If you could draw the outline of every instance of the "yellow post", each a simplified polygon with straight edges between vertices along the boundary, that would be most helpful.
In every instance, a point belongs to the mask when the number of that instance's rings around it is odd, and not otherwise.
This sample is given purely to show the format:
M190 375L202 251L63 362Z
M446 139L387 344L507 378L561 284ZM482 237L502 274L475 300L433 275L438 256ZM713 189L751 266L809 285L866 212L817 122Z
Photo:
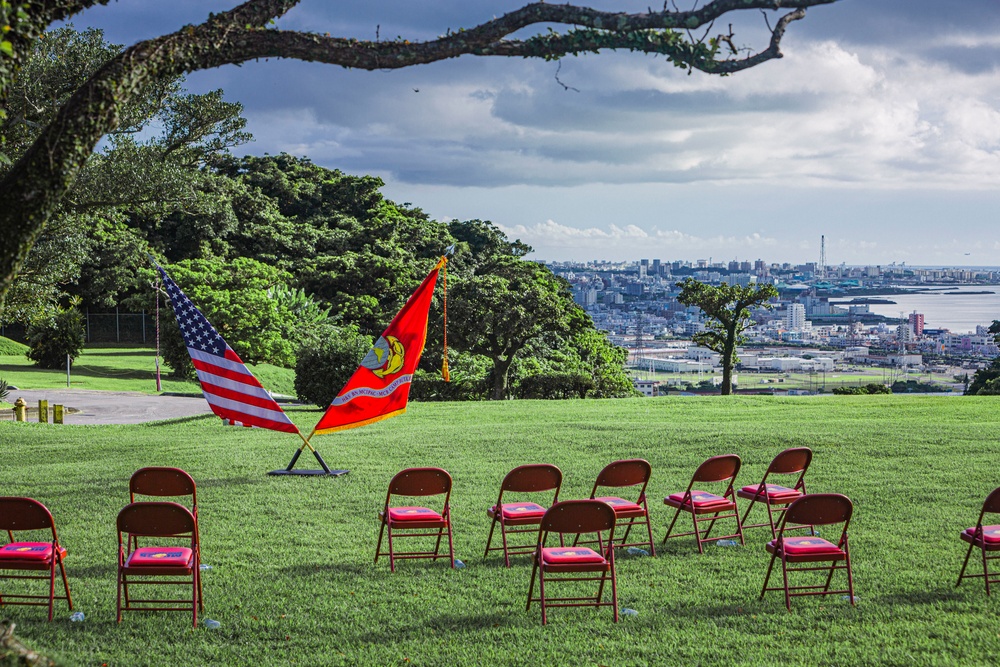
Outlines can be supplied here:
M48 404L47 400L41 399L38 403L38 423L48 423Z
M64 424L64 406L57 404L53 406L53 424Z
M13 410L14 412L15 421L22 422L26 421L26 404L23 398L19 398L15 401Z

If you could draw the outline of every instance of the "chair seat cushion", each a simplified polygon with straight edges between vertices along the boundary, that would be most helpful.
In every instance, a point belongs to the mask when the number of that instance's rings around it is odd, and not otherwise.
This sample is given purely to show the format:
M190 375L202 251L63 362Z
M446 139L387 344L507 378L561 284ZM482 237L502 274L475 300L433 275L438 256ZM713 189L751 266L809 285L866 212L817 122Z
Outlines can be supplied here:
M773 501L791 501L803 495L800 491L786 487L769 483L765 485L768 498ZM749 485L741 489L745 494L756 495L760 485ZM758 499L764 498L762 494Z
M590 548L584 547L551 547L553 548L542 548L542 560L544 564L555 565L562 565L596 563L602 563L606 561L602 556Z
M983 525L983 534L984 542L988 544L1000 544L1000 525L991 525L987 526ZM975 536L975 527L970 527L964 532L971 536Z
M185 547L142 547L132 552L126 563L126 567L189 567L194 559L192 549Z
M635 511L642 511L642 507L638 504L618 497L597 497L595 500L604 502L611 506L616 512Z
M12 542L0 548L0 560L13 561L37 561L41 562L48 561L51 557L53 552L52 543L40 542ZM66 550L60 547L60 554L63 559L66 555Z
M721 496L700 490L691 489L691 497L694 507L699 508L712 507L717 505L722 506L728 506L732 502ZM669 499L681 504L684 502L685 493L676 493L670 495Z
M785 536L783 540L785 552L789 555L810 555L839 554L843 552L835 545L819 537L813 536L801 536L789 537ZM770 544L773 548L778 540L772 540Z
M502 503L502 514L504 519L515 519L540 518L545 514L546 508L536 503L530 502L516 502L512 503Z
M443 520L442 515L428 508L416 506L403 506L405 507L389 508L389 517L394 521L439 521Z

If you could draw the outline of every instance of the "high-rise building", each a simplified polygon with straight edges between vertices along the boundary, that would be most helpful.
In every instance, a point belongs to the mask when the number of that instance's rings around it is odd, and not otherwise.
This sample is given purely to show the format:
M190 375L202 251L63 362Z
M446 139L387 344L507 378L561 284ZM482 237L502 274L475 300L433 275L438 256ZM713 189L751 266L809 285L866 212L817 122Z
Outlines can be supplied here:
M805 327L805 306L800 303L789 304L786 316L786 328L793 331L802 331Z
M658 276L661 274L661 259L652 259L652 271L653 275Z
M924 315L915 311L910 314L908 319L914 335L919 337L923 334L924 326Z
M648 259L641 259L639 265L639 275L638 273L640 279L644 278L648 275L649 261Z

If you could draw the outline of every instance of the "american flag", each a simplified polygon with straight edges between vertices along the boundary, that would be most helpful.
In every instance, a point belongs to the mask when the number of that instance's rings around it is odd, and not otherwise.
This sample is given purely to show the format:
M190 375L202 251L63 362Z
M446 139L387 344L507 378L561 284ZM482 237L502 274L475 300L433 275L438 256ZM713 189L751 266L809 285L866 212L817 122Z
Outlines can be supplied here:
M298 434L297 428L222 337L161 267L157 265L175 314L176 319L205 397L215 414L232 424L239 423L248 427L256 427Z

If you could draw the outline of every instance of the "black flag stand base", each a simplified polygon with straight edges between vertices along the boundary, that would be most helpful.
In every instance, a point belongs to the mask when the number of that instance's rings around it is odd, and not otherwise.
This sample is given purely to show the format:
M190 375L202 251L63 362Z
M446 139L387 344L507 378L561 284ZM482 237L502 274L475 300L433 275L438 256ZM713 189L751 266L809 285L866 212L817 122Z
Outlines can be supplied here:
M267 473L268 475L319 476L333 476L335 477L347 474L349 471L345 469L337 470L331 470L317 450L310 447L314 455L322 467L322 469L293 469L300 455L308 444L307 442L301 448L297 449L288 465L285 469L274 470Z

